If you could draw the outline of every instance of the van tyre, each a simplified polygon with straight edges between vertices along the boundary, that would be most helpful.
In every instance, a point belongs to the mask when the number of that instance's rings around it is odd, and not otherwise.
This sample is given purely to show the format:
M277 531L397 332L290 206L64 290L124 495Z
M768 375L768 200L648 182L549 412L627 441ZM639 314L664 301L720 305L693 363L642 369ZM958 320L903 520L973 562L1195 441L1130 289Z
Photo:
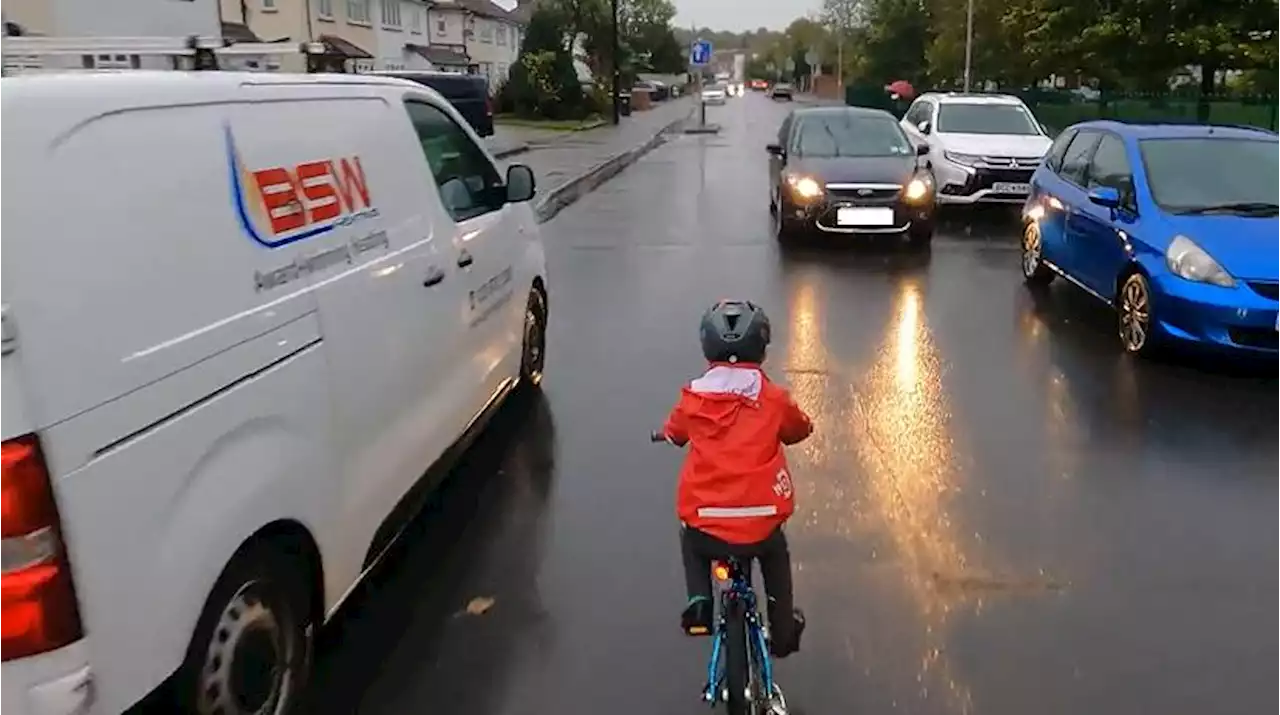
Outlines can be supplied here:
M546 329L548 313L546 297L540 289L535 287L530 292L524 319L523 340L521 358L520 378L523 384L535 389L541 385L545 363L546 341Z
M291 559L267 541L239 554L226 569L207 600L177 682L176 704L180 711L202 715L293 715L301 711L301 701L309 678L315 637L315 613L306 579L299 571L300 559Z

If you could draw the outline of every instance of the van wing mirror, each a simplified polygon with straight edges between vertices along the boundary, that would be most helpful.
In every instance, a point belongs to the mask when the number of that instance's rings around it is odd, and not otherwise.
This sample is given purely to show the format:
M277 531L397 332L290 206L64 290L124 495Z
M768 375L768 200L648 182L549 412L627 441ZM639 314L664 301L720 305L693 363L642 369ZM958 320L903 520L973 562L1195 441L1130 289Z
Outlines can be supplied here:
M506 182L506 200L510 203L516 203L530 201L536 194L536 182L533 172L528 166L521 164L511 164L508 168Z

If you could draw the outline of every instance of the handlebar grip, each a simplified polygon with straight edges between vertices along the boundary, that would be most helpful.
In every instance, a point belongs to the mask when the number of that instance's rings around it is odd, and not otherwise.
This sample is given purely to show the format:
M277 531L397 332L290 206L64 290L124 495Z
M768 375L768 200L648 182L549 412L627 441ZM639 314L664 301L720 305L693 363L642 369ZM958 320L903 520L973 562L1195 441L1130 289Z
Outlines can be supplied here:
M653 431L650 435L650 441L655 443L660 442L665 442L669 441L667 435L662 431Z

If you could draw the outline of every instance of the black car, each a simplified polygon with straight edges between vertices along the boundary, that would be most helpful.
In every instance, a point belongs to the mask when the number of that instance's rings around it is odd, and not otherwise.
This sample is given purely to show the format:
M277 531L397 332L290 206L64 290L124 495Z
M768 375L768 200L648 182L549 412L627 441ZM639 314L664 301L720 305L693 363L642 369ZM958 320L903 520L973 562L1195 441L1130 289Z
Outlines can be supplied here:
M430 87L447 99L470 124L479 136L486 137L494 134L493 113L486 78L482 76L430 71L390 71L377 73L382 76L390 76L408 80Z
M906 238L913 245L924 247L930 244L934 228L934 187L922 156L928 147L915 148L892 115L882 110L851 107L821 107L793 111L782 124L777 143L768 145L770 157L770 205L776 237L781 241L806 230L834 237L867 237L882 235Z

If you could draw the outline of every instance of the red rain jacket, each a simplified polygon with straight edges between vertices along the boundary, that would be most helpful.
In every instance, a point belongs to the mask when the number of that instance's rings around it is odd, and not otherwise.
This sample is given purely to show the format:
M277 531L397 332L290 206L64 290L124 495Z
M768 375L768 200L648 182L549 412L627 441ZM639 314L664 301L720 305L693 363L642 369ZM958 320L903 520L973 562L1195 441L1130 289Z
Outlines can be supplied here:
M684 523L732 544L749 544L763 541L794 512L794 489L783 447L805 440L813 430L811 420L793 400L787 390L769 381L759 365L714 363L706 373L685 387L664 428L667 436L678 445L691 445L679 477L677 496L677 514Z

